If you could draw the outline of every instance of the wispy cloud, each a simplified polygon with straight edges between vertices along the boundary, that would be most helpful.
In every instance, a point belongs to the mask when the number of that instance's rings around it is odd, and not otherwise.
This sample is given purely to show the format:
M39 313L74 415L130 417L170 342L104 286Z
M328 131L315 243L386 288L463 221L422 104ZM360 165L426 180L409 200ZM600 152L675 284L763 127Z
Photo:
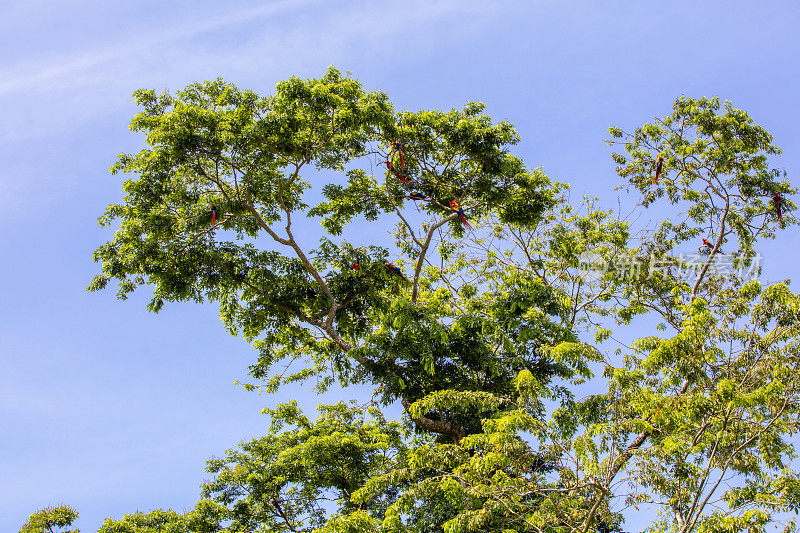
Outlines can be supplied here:
M317 76L330 64L355 72L358 77L392 76L398 65L416 61L439 47L469 39L507 2L485 3L475 0L410 0L403 3L366 1L281 0L203 18L163 20L160 29L141 30L150 27L146 21L131 20L126 26L127 32L113 41L82 48L53 38L52 53L36 60L23 60L0 71L0 105L4 114L0 126L0 197L20 210L46 205L98 181L114 157L108 148L110 135L116 150L125 150L125 127L134 109L130 94L136 88L177 89L190 82L222 76L245 87L268 92L275 82L290 75ZM92 177L86 175L86 168L98 169Z
M445 40L467 38L469 26L482 23L485 14L497 8L474 0L428 2L415 0L401 4L388 2L343 2L315 0L281 0L202 19L176 21L155 31L141 32L115 43L97 45L95 49L75 50L19 64L0 72L0 105L9 110L0 126L0 143L59 131L125 107L129 103L131 90L145 86L176 88L187 82L223 75L241 81L256 82L261 88L288 74L315 74L327 65L346 63L347 67L379 61L389 64L402 58L425 53Z
M143 55L155 61L154 53L187 42L206 33L229 26L235 26L292 12L302 13L303 8L316 7L314 13L320 14L322 18L306 29L287 26L280 28L267 26L271 32L288 36L296 45L298 41L312 42L323 40L342 42L354 37L387 39L402 33L417 33L425 22L435 20L451 14L466 14L491 11L491 7L476 1L442 1L433 3L418 1L402 3L361 3L349 4L318 0L278 0L270 3L203 19L182 21L154 31L147 32L127 41L101 45L96 49L70 52L31 62L24 62L0 72L0 98L16 93L39 89L45 84L49 89L75 86L74 78L97 69L105 64L128 62ZM450 31L464 29L447 24L438 28L436 33L443 35ZM384 54L408 53L385 48ZM313 53L324 54L325 50L315 49ZM294 52L303 52L295 47ZM361 52L370 52L362 47Z
M280 0L272 3L251 8L243 9L222 15L200 20L185 22L181 25L168 27L139 37L134 41L115 44L100 51L91 50L64 55L37 62L19 65L0 74L0 97L13 93L37 88L44 84L57 84L61 79L118 59L150 52L172 44L191 39L206 32L228 26L240 24L320 3L321 0Z

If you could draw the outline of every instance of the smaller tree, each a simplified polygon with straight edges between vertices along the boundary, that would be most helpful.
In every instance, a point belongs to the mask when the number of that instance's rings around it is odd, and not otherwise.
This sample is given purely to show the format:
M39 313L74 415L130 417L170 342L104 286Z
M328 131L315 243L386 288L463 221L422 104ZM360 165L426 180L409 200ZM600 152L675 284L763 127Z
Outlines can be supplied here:
M57 507L48 507L33 513L22 527L19 533L56 533L59 529L68 527L78 518L78 512L74 509L66 505L62 505ZM73 530L65 530L60 533L81 533L78 528Z
M221 531L220 523L223 519L224 508L215 502L202 499L194 508L183 515L170 509L165 510L159 509L146 513L140 512L125 515L121 520L106 519L97 533L213 533Z

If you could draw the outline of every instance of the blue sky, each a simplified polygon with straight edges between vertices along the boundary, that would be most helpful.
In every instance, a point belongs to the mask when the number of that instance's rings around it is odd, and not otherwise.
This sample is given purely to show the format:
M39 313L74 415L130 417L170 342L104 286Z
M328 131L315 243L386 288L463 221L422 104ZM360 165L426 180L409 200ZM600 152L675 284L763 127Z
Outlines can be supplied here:
M135 109L130 95L136 88L179 89L190 82L219 77L265 94L288 76L317 77L330 65L351 72L369 88L387 91L398 109L447 109L480 99L494 118L513 121L523 138L516 151L530 167L542 166L554 178L572 183L574 194L595 194L615 206L617 178L604 140L607 126L630 128L668 113L676 96L719 96L746 110L773 135L785 152L778 163L794 176L800 139L797 99L800 5L793 1L655 2L460 1L360 2L296 0L274 1L157 1L120 2L35 0L0 3L0 255L0 531L15 531L36 508L63 502L79 508L81 530L95 531L105 517L162 507L184 509L196 502L206 459L266 430L260 408L297 397L305 407L359 393L353 390L317 399L307 389L286 390L271 398L233 387L256 355L247 344L225 333L212 306L170 305L157 316L146 312L144 294L119 303L111 291L89 294L83 290L96 270L90 254L110 234L95 223L105 206L120 199L120 179L106 172L120 152L140 149L143 140L126 129ZM799 268L790 250L799 246L796 232L764 247L766 275L774 280L796 276Z

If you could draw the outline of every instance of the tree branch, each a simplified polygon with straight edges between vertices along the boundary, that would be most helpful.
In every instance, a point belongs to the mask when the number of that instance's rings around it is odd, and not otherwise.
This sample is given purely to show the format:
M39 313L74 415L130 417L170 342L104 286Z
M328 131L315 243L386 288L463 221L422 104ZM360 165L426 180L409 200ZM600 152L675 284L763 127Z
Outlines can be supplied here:
M415 269L412 288L412 304L416 302L418 295L418 283L423 263L434 233L438 229L446 223L454 219L457 215L457 213L452 213L429 228L425 241L421 248L420 254Z
M407 398L403 397L401 403L413 422L421 429L449 436L458 444L465 435L465 431L463 427L447 422L434 420L423 416L419 417L412 417L410 410L412 404Z

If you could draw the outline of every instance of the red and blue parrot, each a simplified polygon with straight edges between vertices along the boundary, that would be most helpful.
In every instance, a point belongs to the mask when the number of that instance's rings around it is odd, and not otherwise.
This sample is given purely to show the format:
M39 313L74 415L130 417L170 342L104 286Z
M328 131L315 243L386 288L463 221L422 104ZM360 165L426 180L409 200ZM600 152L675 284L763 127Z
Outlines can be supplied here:
M772 198L772 200L776 210L779 222L782 223L782 210L784 199L780 193L775 193Z
M405 167L403 153L403 149L404 145L403 145L402 141L396 140L392 142L392 149L397 151L400 161L400 165L403 170L405 170Z
M289 525L289 521L285 514L284 513L280 505L280 500L275 499L271 502L276 508L281 517L285 522L288 526Z
M365 272L360 269L360 265L357 261L351 265L351 269L357 274L361 276L368 277L369 277L369 273Z
M450 201L450 208L458 214L461 224L469 229L473 229L469 223L467 219L463 209L460 208L459 203L455 200Z
M659 154L657 158L655 173L654 185L658 183L658 179L662 171L663 163L663 155Z
M410 184L410 181L402 174L397 170L391 161L387 159L385 162L388 170L393 174L401 181L406 184Z
M216 206L212 205L211 208L211 214L212 228L214 228L216 224L216 219L218 212L218 210Z
M709 253L713 250L714 246L712 243L705 238L702 238L702 242L703 246L702 245L701 249L706 249ZM721 249L717 249L717 253L724 254Z
M386 261L385 265L388 270L393 273L401 277L404 281L409 282L411 281L403 274L401 269L393 264Z

